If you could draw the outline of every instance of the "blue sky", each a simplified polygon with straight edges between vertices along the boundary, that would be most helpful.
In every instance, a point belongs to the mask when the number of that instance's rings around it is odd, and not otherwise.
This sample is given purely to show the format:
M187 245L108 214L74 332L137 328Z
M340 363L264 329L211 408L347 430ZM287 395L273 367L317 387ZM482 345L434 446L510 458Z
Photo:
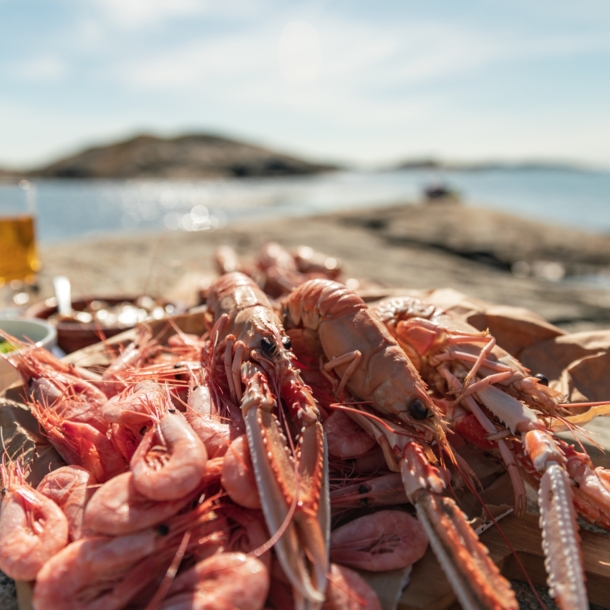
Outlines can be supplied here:
M111 141L143 131L171 135L193 130L215 132L243 138L316 159L337 160L372 166L405 158L431 156L454 160L560 160L610 167L610 4L607 0L365 1L359 0L292 2L269 0L0 0L0 166L25 166L43 162L86 145Z

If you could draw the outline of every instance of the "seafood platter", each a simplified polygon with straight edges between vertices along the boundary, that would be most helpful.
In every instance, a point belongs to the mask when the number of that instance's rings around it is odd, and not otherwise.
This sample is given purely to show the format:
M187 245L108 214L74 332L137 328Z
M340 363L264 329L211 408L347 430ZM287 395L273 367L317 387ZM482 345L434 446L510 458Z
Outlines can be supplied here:
M528 311L474 301L451 290L419 291L369 289L342 274L340 262L304 247L293 253L269 243L253 262L242 262L228 246L216 251L217 277L201 290L202 304L188 313L144 324L57 361L49 352L3 337L19 348L3 355L21 374L22 383L7 389L1 402L3 499L0 514L0 570L16 581L21 610L312 609L519 608L510 579L545 585L560 608L604 607L610 585L610 471L592 461L598 443L587 425L608 412L610 333L570 336Z

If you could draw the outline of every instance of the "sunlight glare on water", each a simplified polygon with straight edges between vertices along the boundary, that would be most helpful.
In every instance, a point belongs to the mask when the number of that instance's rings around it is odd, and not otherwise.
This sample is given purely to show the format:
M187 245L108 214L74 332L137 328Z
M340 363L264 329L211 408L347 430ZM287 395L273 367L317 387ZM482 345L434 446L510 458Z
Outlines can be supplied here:
M459 192L466 203L504 211L554 224L561 224L601 232L610 232L610 173L549 170L496 170L440 173L432 170L377 172L338 172L309 177L257 178L187 181L149 180L108 181L100 180L42 180L35 183L38 209L37 230L41 242L49 243L111 233L150 230L210 231L234 222L301 216L351 209L379 207L420 200L423 187L440 179ZM4 202L24 197L17 184L0 184L0 197Z

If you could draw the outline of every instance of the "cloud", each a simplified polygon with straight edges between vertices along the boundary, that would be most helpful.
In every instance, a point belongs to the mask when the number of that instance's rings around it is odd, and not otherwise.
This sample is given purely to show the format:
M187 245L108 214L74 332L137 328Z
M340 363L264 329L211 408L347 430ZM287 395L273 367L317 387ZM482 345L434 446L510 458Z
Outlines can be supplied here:
M240 15L253 9L252 3L245 0L223 0L219 1L213 0L95 0L97 5L108 21L122 28L129 29L139 29L160 24L169 19L176 19L208 14Z
M30 59L13 63L8 66L8 73L16 79L25 81L42 82L53 82L58 81L65 77L68 72L68 67L66 63L59 58L50 56L41 56Z

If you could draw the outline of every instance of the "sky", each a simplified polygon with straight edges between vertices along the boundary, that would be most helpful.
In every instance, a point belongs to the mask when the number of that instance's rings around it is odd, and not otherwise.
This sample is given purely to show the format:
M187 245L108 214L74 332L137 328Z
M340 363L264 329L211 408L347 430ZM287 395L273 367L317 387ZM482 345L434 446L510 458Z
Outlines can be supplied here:
M167 136L196 131L227 135L318 160L374 167L406 159L434 157L455 161L568 161L610 169L610 3L606 0L417 0L337 0L333 1L219 0L0 0L0 167L30 167L89 146L106 143L143 132Z

